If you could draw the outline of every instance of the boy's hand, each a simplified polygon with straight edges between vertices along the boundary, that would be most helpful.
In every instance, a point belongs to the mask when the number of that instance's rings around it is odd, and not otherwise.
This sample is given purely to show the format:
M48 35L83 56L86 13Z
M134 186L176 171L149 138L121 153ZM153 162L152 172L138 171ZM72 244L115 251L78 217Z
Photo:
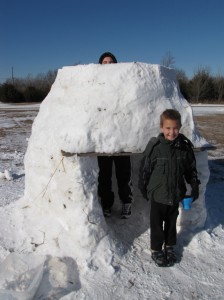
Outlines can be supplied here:
M193 202L197 200L199 196L199 186L196 186L192 188L191 196L193 197Z
M198 199L199 195L199 187L200 181L198 179L194 179L193 181L192 179L191 186L192 188L191 195L193 198L193 202Z
M147 194L147 190L146 189L142 189L141 191L144 198L148 201L149 200Z

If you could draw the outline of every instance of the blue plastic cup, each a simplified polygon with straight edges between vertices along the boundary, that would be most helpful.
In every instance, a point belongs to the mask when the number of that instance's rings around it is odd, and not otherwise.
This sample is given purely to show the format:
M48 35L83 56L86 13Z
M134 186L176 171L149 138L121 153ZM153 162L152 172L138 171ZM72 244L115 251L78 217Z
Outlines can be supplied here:
M183 206L183 209L186 210L190 210L192 201L193 201L193 197L189 196L185 196L185 198L181 201Z

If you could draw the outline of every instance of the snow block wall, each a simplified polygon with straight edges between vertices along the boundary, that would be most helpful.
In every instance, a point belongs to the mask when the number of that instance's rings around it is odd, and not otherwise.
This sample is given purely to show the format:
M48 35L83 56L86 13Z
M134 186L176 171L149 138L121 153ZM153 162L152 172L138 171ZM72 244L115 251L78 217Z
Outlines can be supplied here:
M97 181L98 171L97 158L93 153L106 153L110 154L124 152L139 153L143 152L150 138L159 134L159 117L163 110L170 108L176 109L181 113L183 126L181 131L194 143L195 147L201 147L207 142L196 132L193 120L191 107L180 93L174 71L161 66L142 63L118 63L120 64L102 65L92 64L61 68L50 92L41 105L39 113L34 122L25 159L25 195L21 204L25 231L24 236L24 243L28 249L34 250L38 253L47 254L50 247L52 255L67 256L75 258L78 263L95 261L101 259L101 263L110 261L113 244L108 237L106 224L101 209L97 195ZM195 226L204 222L204 212L195 221ZM205 211L205 207L199 207L194 213ZM70 156L63 156L64 152L70 153ZM79 157L80 152L86 156ZM101 254L97 256L98 247ZM56 252L52 254L52 246Z
M150 137L158 134L159 115L166 108L175 108L181 112L183 124L182 132L192 140L197 148L202 142L195 131L191 108L188 103L181 95L178 88L174 71L160 66L140 63L119 63L121 64L101 65L90 64L71 67L65 67L59 71L55 82L49 94L41 105L39 114L34 124L32 133L37 144L44 141L38 138L42 131L45 131L44 147L49 149L57 142L57 149L72 153L98 152L99 153L130 152L134 153L143 151Z

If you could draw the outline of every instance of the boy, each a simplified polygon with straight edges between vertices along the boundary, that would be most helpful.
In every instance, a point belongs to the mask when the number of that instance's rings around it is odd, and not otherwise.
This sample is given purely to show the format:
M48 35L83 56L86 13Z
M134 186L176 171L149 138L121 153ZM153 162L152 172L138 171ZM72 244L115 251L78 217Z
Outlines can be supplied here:
M160 126L161 132L157 138L152 138L149 142L144 153L143 168L140 180L140 188L145 196L151 201L150 225L151 229L151 244L152 258L158 266L164 267L173 265L176 261L176 255L174 249L177 234L176 227L176 223L179 212L178 213L179 202L184 198L186 191L186 186L185 181L191 185L192 190L191 195L194 201L199 197L199 186L200 182L197 177L196 163L192 144L183 134L179 133L181 126L181 116L178 111L171 109L167 109L160 115Z

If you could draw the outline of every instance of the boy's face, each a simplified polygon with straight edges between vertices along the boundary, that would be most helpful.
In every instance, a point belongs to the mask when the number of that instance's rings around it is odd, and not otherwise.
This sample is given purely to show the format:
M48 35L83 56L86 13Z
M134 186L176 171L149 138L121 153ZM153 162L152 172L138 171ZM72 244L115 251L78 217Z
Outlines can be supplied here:
M180 126L178 121L177 120L165 119L163 122L162 126L160 127L162 132L164 135L165 139L172 141L178 136L180 130Z

